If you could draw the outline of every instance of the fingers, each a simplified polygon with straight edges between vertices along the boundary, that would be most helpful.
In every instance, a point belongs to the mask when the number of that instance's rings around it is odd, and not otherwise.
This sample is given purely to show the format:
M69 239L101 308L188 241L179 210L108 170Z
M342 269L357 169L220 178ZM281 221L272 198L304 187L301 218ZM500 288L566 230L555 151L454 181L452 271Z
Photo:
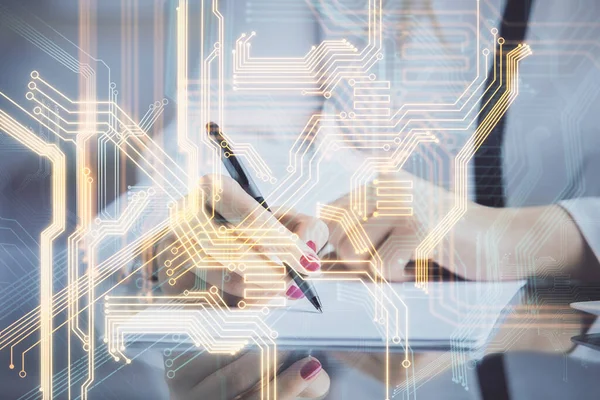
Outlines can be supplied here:
M188 253L191 243L183 243L170 238L170 242L164 241L171 247L159 261L159 277L167 294L178 293L195 288L200 289L199 280L209 286L216 286L226 293L243 299L247 305L255 301L265 301L277 295L284 295L292 301L305 297L302 292L287 275L281 261L285 261L298 271L309 275L321 269L321 263L315 252L327 242L328 233L326 225L317 219L300 214L289 214L283 218L283 224L274 215L267 211L243 190L237 182L227 177L205 176L200 182L207 199L221 198L210 206L225 219L233 237L226 243L222 241L216 245L208 239L196 244L198 252L192 259ZM232 251L237 255L232 262ZM195 278L189 271L197 275L199 279ZM218 193L218 197L211 194Z
M223 355L204 353L200 354L195 352L178 353L174 352L170 358L165 361L173 363L169 370L176 371L172 377L168 377L166 380L173 398L184 400L192 398L193 392L202 381L221 368L235 361L240 356Z
M410 364L408 368L404 367L405 356L401 353L389 354L389 367L386 369L386 357L385 352L381 353L351 352L330 352L329 354L333 357L346 365L393 387L400 385L407 381L423 382L432 377L432 374L439 373L429 367L433 364L444 365L451 365L450 358L452 353L448 352L431 352L415 354L408 360Z
M282 400L294 400L299 397L306 399L319 399L323 397L328 393L330 385L330 379L325 370L324 371L321 364L315 357L308 357L294 363L277 376L277 399ZM252 394L245 399L249 400L260 400L260 391Z
M185 400L200 399L233 399L247 393L252 392L263 376L269 371L276 370L278 366L261 361L261 352L250 351L235 359L218 357L207 355L201 355L190 360L186 360L177 371L175 377L169 380L169 387L177 399ZM279 353L277 363L282 364L288 355L284 353Z
M284 214L276 211L275 215L286 228L297 235L304 242L316 253L324 247L328 241L329 233L327 226L322 220L303 214L297 213L293 210L290 210ZM302 291L294 282L290 282L286 295L288 299L295 300L301 299L305 297ZM320 268L320 264L317 266Z
M367 238L366 243L367 247L359 250L359 254L356 254L356 251L354 247L347 238L340 244L339 254L343 257L363 259L369 259L372 253L370 251L372 248L379 249L386 240L394 228L390 223L392 221L374 217L376 216L370 216L366 221L358 222L354 225L355 229L363 234Z
M305 296L287 275L284 266L256 252L250 252L246 254L242 263L234 263L206 255L194 262L184 248L174 237L170 236L156 247L157 254L158 276L164 293L171 295L180 294L187 290L205 290L211 286L215 286L228 295L232 305L243 299L246 305L265 302L276 296L286 295L289 300L298 300ZM174 248L179 250L174 254L170 251Z
M273 365L267 366L262 363L260 353L256 352L249 352L236 359L229 357L206 355L191 357L179 357L177 372L173 378L168 379L169 386L172 397L181 400L188 400L203 398L214 398L254 400L261 400L261 379L269 370L273 370ZM293 400L299 397L306 399L321 399L329 392L330 382L328 374L324 371L321 364L316 358L308 357L294 363L284 371L278 374L276 383L271 381L271 388L277 387L277 394L276 398L280 400ZM278 366L285 361L288 354L281 353L278 357Z
M369 184L366 190L366 208L362 210L360 217L355 210L350 211L352 206L349 195L335 201L332 206L347 210L351 217L349 222L346 218L343 224L338 221L330 221L329 226L331 232L329 241L334 247L339 258L345 270L358 270L363 271L375 268L387 278L396 281L403 281L409 279L409 275L405 271L405 266L412 258L414 250L418 245L419 229L418 222L412 216L398 217L383 217L377 214L377 202L373 190L373 185ZM373 263L377 259L377 264Z
M304 297L302 291L286 276L283 267L277 266L268 266L269 260L263 259L257 264L246 263L243 271L230 270L208 256L202 262L191 267L187 261L183 267L165 268L160 268L158 272L161 287L164 293L170 295L180 294L187 290L208 290L211 286L215 286L223 292L223 296L227 303L233 306L243 299L246 305L257 303L263 304L276 296L284 295L290 300L297 300ZM252 273L262 276L260 282L251 282L245 279L244 273ZM169 271L175 271L175 274L167 275Z
M316 253L305 241L291 236L291 232L270 212L265 209L243 190L239 184L229 177L218 177L210 175L202 178L201 186L208 194L207 199L216 198L212 194L217 182L221 182L222 192L218 192L220 199L212 204L215 210L234 226L237 233L241 236L254 242L261 242L256 244L258 250L263 253L275 253L295 268L305 273L310 274L319 270L321 265ZM268 239L271 244L264 244Z
M356 252L364 250L365 243L360 240L362 233L360 229L361 219L370 216L374 211L374 202L369 200L369 195L366 201L367 210L362 211L360 217L352 207L350 193L332 202L330 206L345 211L350 217L350 222L346 219L340 220L329 220L327 223L330 233L329 242L334 248L339 257L345 259L359 259ZM366 190L371 186L368 184Z
M354 211L351 211L350 196L348 195L335 201L332 206L342 209L347 210L351 216L351 221L343 224L338 221L329 221L328 225L330 232L329 242L333 245L340 258L353 260L360 259L368 259L370 256L369 248L374 247L376 248L383 243L392 230L393 227L389 220L377 218L375 214L376 208L376 202L371 200L367 195L366 209L361 212L362 216L357 215Z
M326 244L329 238L329 230L325 222L317 218L309 216L305 214L297 213L293 210L291 210L284 214L284 215L276 211L275 215L284 226L290 231L294 233L314 251L318 253Z
M381 265L382 271L381 271L385 278L391 281L396 282L410 281L414 280L414 275L406 267L412 258L414 250L419 243L412 243L412 238L406 238L405 235L396 235L395 229L378 247L377 252L384 265Z
M270 288L274 289L275 285L246 283L243 276L229 269L222 263L207 255L200 261L193 264L187 252L180 249L175 255L169 249L181 247L179 241L172 239L166 240L157 246L159 264L158 275L163 292L170 295L182 293L186 290L207 289L212 286L216 286L231 295L244 298L246 290ZM276 271L267 266L268 260L257 254L250 254L243 265L258 265L258 272L266 272L275 275ZM280 276L284 276L282 268ZM252 267L248 267L253 271Z

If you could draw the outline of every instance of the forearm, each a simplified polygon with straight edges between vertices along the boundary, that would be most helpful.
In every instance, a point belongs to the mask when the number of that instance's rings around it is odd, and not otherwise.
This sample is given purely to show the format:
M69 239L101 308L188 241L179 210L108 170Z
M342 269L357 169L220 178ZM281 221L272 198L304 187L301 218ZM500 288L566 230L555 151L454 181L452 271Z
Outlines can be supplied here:
M554 276L558 274L567 275L574 279L587 280L600 280L600 268L596 265L597 261L576 223L566 210L558 205L516 208L495 209L471 204L459 230L457 243L459 247L467 248L467 252L475 255L481 262L495 264L499 267L497 279L521 279L533 276L542 277Z

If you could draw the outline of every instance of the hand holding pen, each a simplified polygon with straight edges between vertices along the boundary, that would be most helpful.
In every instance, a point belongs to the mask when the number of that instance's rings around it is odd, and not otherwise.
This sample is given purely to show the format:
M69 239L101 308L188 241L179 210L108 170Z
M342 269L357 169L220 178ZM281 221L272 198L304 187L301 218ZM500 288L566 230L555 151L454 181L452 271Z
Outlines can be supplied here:
M217 286L232 300L241 298L248 306L254 301L248 298L248 292L264 299L275 295L273 283L247 282L243 276L253 268L258 272L272 271L273 261L264 254L271 253L287 254L286 260L303 274L317 271L322 267L316 251L326 244L328 237L328 229L322 221L304 214L288 213L284 216L274 215L257 206L257 201L245 191L243 187L233 179L226 176L218 177L209 175L202 178L200 184L201 189L206 195L205 209L214 209L216 215L220 215L226 226L231 229L229 237L240 236L239 243L243 244L247 239L247 232L258 227L268 227L279 232L294 233L299 237L291 247L288 242L286 246L274 244L268 246L256 244L244 257L243 270L239 269L240 265L233 266L228 262L210 246L202 246L207 253L199 264L190 267L191 261L173 234L161 241L155 250L158 275L162 290L169 294L178 294L196 287L205 287L200 281L206 282L206 287ZM290 275L285 275L286 287L285 294L288 299L295 300L305 298L306 287L301 288ZM214 202L210 200L217 194L221 200ZM218 185L221 190L218 194L213 192ZM174 255L170 250L181 249ZM301 278L299 282L308 282Z
M218 125L212 122L207 125L207 132L210 137L220 149L223 163L232 178L239 184L242 189L267 211L271 213L271 210L256 184L242 161L224 138ZM288 288L288 296L293 295L300 297L306 297L315 308L322 313L322 305L315 288L302 274L288 264L283 262L287 275L295 284ZM314 253L301 256L300 263L307 270L313 272L320 267L320 263L317 264L318 257L316 256L317 246L314 241L310 240L305 243ZM218 215L219 219L226 220L222 215Z
M243 276L255 267L255 272L273 272L273 261L265 253L286 253L292 255L285 260L292 262L299 272L316 272L322 267L316 251L326 244L329 234L325 222L303 214L288 212L285 216L273 214L258 206L257 201L245 191L239 183L227 176L217 177L209 175L201 179L200 186L205 195L204 209L213 209L219 216L221 223L231 230L227 237L240 236L239 244L243 243L249 227L268 227L281 233L296 234L299 239L291 246L253 246L252 251L244 255L244 270L241 263L237 263L233 269L228 262L220 260L219 254L212 252L210 245L202 248L208 251L201 264L190 265L185 251L181 251L182 245L173 235L159 242L156 249L159 284L166 294L180 295L187 290L205 290L214 285L222 290L221 297L231 305L239 305L242 300L247 306L251 306L253 301L264 303L266 297L275 296L272 285L245 281ZM178 371L174 379L168 379L171 393L182 399L213 398L259 398L261 377L262 356L260 352L239 352L236 356L190 353L189 357L183 356L175 357L174 365ZM279 351L277 356L280 361L277 376L277 397L321 398L328 392L330 379L324 367L317 358L297 352L287 353ZM281 271L286 282L285 296L290 300L300 300L307 296L291 276ZM221 199L215 203L211 199L217 194ZM253 300L248 293L263 299ZM218 184L219 193L213 192ZM308 281L301 279L302 284ZM178 249L175 255L173 249Z

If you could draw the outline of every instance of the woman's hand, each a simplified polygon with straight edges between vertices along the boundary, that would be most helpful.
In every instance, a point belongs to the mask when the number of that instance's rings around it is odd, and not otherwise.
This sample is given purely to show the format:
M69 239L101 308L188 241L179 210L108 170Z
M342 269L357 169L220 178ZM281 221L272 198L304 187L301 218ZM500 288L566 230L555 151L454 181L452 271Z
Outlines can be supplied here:
M263 373L260 353L250 351L240 356L220 356L204 354L194 356L188 355L176 357L172 369L177 371L173 377L167 379L172 399L179 400L214 399L239 400L257 400L261 399L261 377ZM329 376L316 358L307 357L294 363L283 371L277 374L276 391L276 399L280 400L307 399L321 399L328 393L330 384ZM279 354L280 363L285 362L287 354ZM271 380L269 384L272 389L275 382ZM266 390L266 381L262 388Z
M167 295L177 295L205 284L220 287L225 298L235 305L240 298L248 305L255 301L264 303L265 299L277 295L272 286L246 282L244 276L246 272L258 273L263 272L272 273L274 267L269 267L273 262L268 253L284 254L294 258L285 260L301 271L307 273L318 271L321 265L316 253L327 241L328 233L326 225L320 220L293 212L278 216L267 212L234 181L226 177L217 180L222 183L219 202L203 204L201 209L214 207L215 211L225 218L231 243L247 244L249 233L256 226L276 232L278 237L296 235L292 246L285 242L281 245L260 243L258 239L251 242L250 252L243 254L244 269L237 268L233 271L229 268L230 262L224 262L218 248L212 247L210 241L188 244L205 254L200 263L195 264L188 256L180 240L172 233L157 246L159 282ZM268 383L262 381L262 377L271 377L270 387L275 388L271 371L268 375L260 353L251 350L234 356L190 353L182 354L169 359L171 375L166 378L173 399L203 399L258 400ZM316 358L307 357L278 372L276 386L277 399L284 400L297 398L316 399L322 398L329 391L329 377ZM285 275L280 278L286 281L285 296L292 301L304 297L302 291ZM203 177L201 185L207 198L212 198L211 192L215 186L215 177ZM279 352L277 358L281 366L289 355ZM253 289L254 299L245 296L246 289ZM174 248L179 249L174 253L170 250Z
M505 280L524 279L534 276L552 276L559 264L561 273L570 273L575 279L600 281L598 269L588 265L598 263L573 218L559 205L513 208L489 208L467 200L465 211L429 257L429 268L438 265L460 277L470 280ZM414 261L416 248L457 203L455 194L405 172L400 172L379 178L388 181L412 181L413 214L393 217L377 216L377 185L370 183L365 189L367 200L366 222L355 217L354 228L363 228L383 265L383 276L390 281L414 280ZM348 228L335 221L328 221L331 244L335 247L339 260L346 261L343 268L352 270L371 271L375 261L373 252L356 252L355 242L347 236ZM344 209L349 213L353 212L349 194L331 205Z
M452 359L451 352L434 352L414 353L410 360L410 364L406 366L404 353L390 353L389 358L389 368L386 368L386 356L385 352L371 352L363 351L361 352L328 352L328 355L341 362L347 366L360 371L366 375L371 377L388 386L390 392L409 381L414 385L429 379L435 374L439 374L441 370L447 368L452 365ZM432 368L432 365L437 365L437 368Z
M415 250L436 222L436 214L440 214L453 205L454 194L405 172L382 175L365 186L361 192L366 194L364 207L359 216L350 200L356 201L356 196L347 195L333 202L331 206L344 210L348 215L352 215L353 225L343 224L329 219L330 243L346 269L365 271L372 271L373 267L382 267L385 278L392 281L400 281L414 278L411 268L406 268L414 258ZM377 208L381 200L393 200L393 197L381 197L381 189L395 185L380 182L412 182L411 196L414 200L406 204L403 212ZM368 243L369 249L357 248L359 234L368 236L368 240L361 243ZM375 265L380 260L383 265Z
M214 239L202 235L202 231L195 235L195 240L183 244L172 234L161 241L157 249L158 273L163 289L166 293L181 293L186 289L190 289L200 279L210 286L214 285L222 289L225 294L240 299L251 288L256 295L264 291L262 298L274 296L278 294L273 288L273 282L277 280L277 273L279 260L273 258L272 254L278 254L281 259L301 272L308 274L318 272L322 265L316 253L328 240L328 227L321 221L303 214L289 212L284 215L275 215L265 210L234 181L228 177L205 176L199 185L206 195L202 198L209 199L215 198L215 187L219 187L218 195L219 201L202 204L200 210L213 210L227 221L218 221L227 232L221 230L229 250L225 251L222 244L215 245ZM285 295L292 300L304 297L297 285L285 274L279 277L286 282ZM246 273L271 275L260 282L249 282L245 277ZM188 257L190 252L199 256L195 258ZM176 248L176 256L171 252L172 248ZM248 305L253 299L244 299Z

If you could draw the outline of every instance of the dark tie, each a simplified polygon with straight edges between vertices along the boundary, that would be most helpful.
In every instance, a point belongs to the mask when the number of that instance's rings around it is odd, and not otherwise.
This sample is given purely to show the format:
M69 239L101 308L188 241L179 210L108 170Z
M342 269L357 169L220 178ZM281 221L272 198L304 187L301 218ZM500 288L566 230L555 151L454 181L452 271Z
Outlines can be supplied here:
M479 149L474 158L476 191L476 202L483 205L494 207L505 207L505 199L503 186L502 159L502 148L506 113L492 131L485 142ZM507 54L525 39L532 4L534 0L508 0L506 5L500 30L500 37L504 38L506 42L503 46L503 54ZM481 397L485 400L506 400L510 398L505 375L502 355L493 355L485 358L478 364L478 374ZM491 110L506 88L502 87L496 93L487 111ZM483 97L481 104L486 104L495 91L493 87ZM494 78L493 68L489 74L486 84L486 89L492 82ZM481 112L477 124L482 122L487 115L487 112ZM499 72L499 56L495 59L497 70Z
M475 198L476 202L482 205L494 207L505 207L502 165L502 147L504 134L506 114L505 114L476 153L474 159L476 194ZM501 24L499 36L504 38L506 42L503 46L503 54L505 55L512 50L525 39L532 4L534 0L508 0L505 9ZM485 105L493 94L494 96L485 111L481 112L478 119L479 126L505 91L506 80L504 78L501 89L496 91L494 87L487 91L482 98L481 105ZM486 89L493 81L494 75L492 66L485 85ZM496 63L497 71L500 71L500 61L499 52L497 51ZM504 68L507 62L502 62Z

